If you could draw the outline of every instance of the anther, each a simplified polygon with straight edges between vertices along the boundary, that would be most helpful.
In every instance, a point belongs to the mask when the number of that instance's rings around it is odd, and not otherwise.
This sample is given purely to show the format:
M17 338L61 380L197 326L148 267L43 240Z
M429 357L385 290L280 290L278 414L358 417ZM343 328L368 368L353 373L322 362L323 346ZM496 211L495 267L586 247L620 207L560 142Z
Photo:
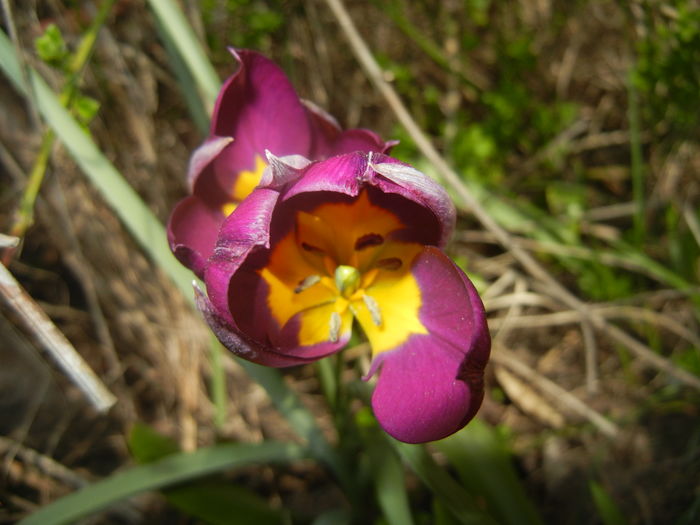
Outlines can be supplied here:
M338 312L333 312L330 317L329 324L329 338L332 343L336 343L339 338L342 320Z
M296 294L300 293L305 290L318 283L321 279L319 275L311 275L300 281L296 288L294 289L294 293Z
M313 245L309 244L305 242L301 242L301 245L302 249L308 252L319 254L321 254L325 253L322 249Z
M365 304L370 313L373 322L376 326L380 327L382 323L382 318L380 309L378 304L374 298L366 294L365 293L362 297Z
M370 233L362 236L357 239L355 243L354 248L356 251L360 251L366 248L376 246L383 244L384 240L381 234L374 233Z
M376 267L382 269L392 271L398 270L402 265L402 259L395 257L389 257L391 258L386 258L378 260L375 264Z

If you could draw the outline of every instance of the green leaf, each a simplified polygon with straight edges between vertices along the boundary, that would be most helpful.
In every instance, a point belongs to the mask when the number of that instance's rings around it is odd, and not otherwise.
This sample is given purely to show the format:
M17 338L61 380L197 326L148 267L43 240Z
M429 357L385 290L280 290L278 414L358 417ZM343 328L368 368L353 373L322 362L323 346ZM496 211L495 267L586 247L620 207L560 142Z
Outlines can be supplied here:
M222 478L197 481L171 488L162 491L169 503L187 514L212 524L232 525L237 523L276 524L282 523L282 513L270 508L266 502L251 491L231 484L232 483ZM131 430L128 442L131 453L138 463L150 463L179 452L179 447L175 441L157 432L146 424L138 423Z
M472 525L494 525L497 523L492 516L488 515L478 503L474 496L468 492L452 477L429 455L424 446L405 444L392 439L391 442L402 458L423 482L430 488L433 493L460 523Z
M84 488L41 508L19 523L23 525L53 525L73 522L142 492L160 489L214 473L259 463L289 463L309 456L305 449L291 443L265 442L258 444L227 444L206 448L190 453L176 453L155 462L130 468Z
M187 486L171 488L164 492L168 501L174 506L189 515L214 525L278 525L284 522L283 513L270 508L265 501L251 491L228 483L223 480L201 482Z
M514 469L507 449L497 431L477 418L461 431L447 438L435 443L435 447L444 454L456 470L461 481L470 493L485 503L487 511L500 523L507 525L541 525L542 521L535 508L527 497Z
M205 107L209 113L213 108L221 83L215 71L194 32L177 3L172 0L147 0L150 6L159 22L160 26L168 35L168 39L175 47L189 71L197 86Z
M369 468L374 485L375 494L380 507L388 524L393 525L413 525L413 520L409 503L403 466L396 453L392 448L386 435L380 428L368 407L364 407L356 416L356 421L361 433L369 461Z
M38 56L43 61L54 66L62 66L68 56L68 50L59 28L53 23L47 26L43 34L35 39L34 45Z
M72 109L76 115L77 119L81 124L86 125L91 122L98 112L100 107L99 101L84 95L75 95L72 105Z
M605 489L598 483L594 481L589 481L589 488L599 515L605 525L626 525L627 522L622 512L617 506L614 501Z
M132 429L129 436L128 441L129 450L136 461L140 464L149 463L163 458L169 455L180 452L178 444L172 439L157 432L149 426L142 423L136 423Z

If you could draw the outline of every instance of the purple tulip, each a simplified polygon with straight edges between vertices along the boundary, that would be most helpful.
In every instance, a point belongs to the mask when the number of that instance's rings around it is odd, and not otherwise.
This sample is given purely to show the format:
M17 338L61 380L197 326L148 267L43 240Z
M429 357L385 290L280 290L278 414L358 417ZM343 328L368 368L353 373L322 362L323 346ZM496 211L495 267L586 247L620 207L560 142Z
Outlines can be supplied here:
M197 290L197 304L221 342L237 356L263 365L281 367L311 362L340 350L347 344L354 326L360 325L372 348L372 364L368 376L378 375L371 405L380 424L390 435L404 442L417 443L440 439L460 430L475 414L483 399L483 374L491 346L483 306L469 278L441 251L454 227L455 207L442 187L415 169L385 155L364 150L312 162L299 156L279 157L269 153L261 182L212 233L193 223L190 237L202 234L216 237L215 249L205 265L204 277L208 296ZM233 164L234 153L212 146L218 153L206 156L208 165ZM246 151L258 153L256 137ZM218 114L227 106L219 103Z
M358 151L386 152L393 144L384 142L372 131L357 129L342 131L333 118L311 105L302 102L281 69L267 58L252 50L230 50L238 64L238 70L224 83L216 102L209 136L191 157L188 179L191 194L177 205L171 216L168 226L168 238L172 251L179 260L201 278L216 241L219 229L225 218L257 185L267 164L266 150L277 156L300 155L313 160L319 160L334 155Z

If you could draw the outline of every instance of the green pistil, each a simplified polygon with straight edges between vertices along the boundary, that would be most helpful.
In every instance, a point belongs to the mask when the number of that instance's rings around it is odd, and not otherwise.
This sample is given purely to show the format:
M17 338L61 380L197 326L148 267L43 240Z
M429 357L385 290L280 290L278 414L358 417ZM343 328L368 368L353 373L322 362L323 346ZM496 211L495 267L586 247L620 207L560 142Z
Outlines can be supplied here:
M361 275L357 269L351 266L343 265L336 266L334 277L336 286L339 292L346 298L356 291L360 282Z

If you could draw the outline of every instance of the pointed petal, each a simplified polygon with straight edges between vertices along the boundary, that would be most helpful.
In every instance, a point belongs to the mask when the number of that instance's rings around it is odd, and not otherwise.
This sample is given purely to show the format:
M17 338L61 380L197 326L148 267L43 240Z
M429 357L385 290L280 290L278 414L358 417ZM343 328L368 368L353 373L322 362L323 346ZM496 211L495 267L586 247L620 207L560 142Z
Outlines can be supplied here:
M400 189L399 193L410 199L420 203L429 208L439 220L442 226L442 233L438 247L444 247L452 233L456 222L456 210L452 201L442 186L432 179L414 168L386 157L380 157L370 162L370 167L378 174L392 182ZM380 182L378 186L387 191L391 191Z
M441 439L459 430L475 415L483 398L483 373L490 350L490 340L481 301L467 277L440 250L427 246L415 259L412 271L422 291L421 322L428 330L428 335L416 334L396 349L379 354L373 363L371 374L379 369L379 378L371 400L376 417L383 428L395 438L408 443L419 443Z
M253 168L253 159L257 156L264 157L265 149L278 156L309 153L312 143L311 129L308 115L286 75L276 64L259 53L248 50L230 50L239 64L238 71L226 81L218 97L214 112L211 131L214 135L234 137L235 141L231 148L227 149L218 162L217 176L222 176L232 167L237 170Z
M222 150L234 140L232 137L227 137L211 136L198 148L194 151L190 159L187 177L188 185L192 193L197 180L202 172L218 157Z

